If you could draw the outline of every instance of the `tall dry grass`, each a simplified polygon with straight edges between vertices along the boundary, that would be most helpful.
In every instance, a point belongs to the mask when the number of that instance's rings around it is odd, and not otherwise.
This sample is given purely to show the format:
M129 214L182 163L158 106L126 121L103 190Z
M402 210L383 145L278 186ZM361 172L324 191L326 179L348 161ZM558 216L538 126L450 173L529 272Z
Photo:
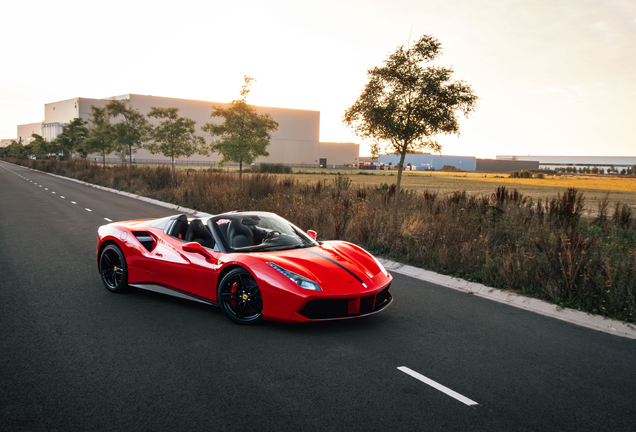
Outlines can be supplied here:
M429 191L418 193L403 190L398 209L394 206L395 185L382 184L374 187L353 187L346 177L340 176L333 180L302 184L293 177L276 177L266 173L245 175L243 191L238 188L238 174L208 171L178 171L172 184L169 167L145 168L107 167L106 171L97 165L81 162L50 162L25 160L20 162L40 170L55 173L110 187L129 191L214 214L234 210L255 210L276 212L302 228L316 230L322 239L341 239L357 243L376 254L443 273L549 300L558 304L636 323L636 225L631 208L620 203L601 203L594 219L586 217L585 197L576 189L570 188L563 194L536 202L514 190L499 187L491 194L474 196L460 190L445 195Z

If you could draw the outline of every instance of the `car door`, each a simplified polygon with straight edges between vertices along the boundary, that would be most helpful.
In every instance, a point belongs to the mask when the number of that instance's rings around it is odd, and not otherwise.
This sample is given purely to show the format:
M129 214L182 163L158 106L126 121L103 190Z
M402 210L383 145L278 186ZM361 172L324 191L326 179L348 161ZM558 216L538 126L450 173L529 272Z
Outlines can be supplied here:
M164 286L202 298L216 301L216 270L219 266L218 263L219 253L206 249L213 256L207 259L198 253L184 251L182 247L186 242L169 236L165 236L159 240L157 245L152 254L153 264L158 283Z

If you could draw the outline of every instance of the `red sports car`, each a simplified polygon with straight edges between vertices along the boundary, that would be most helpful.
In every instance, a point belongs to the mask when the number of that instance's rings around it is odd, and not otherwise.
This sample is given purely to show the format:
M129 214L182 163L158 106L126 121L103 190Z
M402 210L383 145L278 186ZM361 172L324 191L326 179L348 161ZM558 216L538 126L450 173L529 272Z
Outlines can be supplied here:
M97 264L104 285L112 292L123 292L131 286L220 306L229 319L240 324L252 324L262 319L286 322L302 322L354 318L376 313L386 308L393 300L388 288L393 278L372 255L356 245L341 241L317 242L315 231L304 232L286 220L272 213L262 212L232 212L214 216L206 214L194 216L178 215L171 217L111 223L98 229Z

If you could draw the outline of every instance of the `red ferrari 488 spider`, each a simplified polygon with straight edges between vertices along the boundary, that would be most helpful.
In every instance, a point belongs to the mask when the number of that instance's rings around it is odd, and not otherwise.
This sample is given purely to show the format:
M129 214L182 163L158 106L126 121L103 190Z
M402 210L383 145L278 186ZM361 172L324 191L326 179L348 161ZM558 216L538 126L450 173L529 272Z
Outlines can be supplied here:
M178 215L171 217L110 223L98 229L97 264L104 285L112 292L122 292L133 286L219 306L231 321L243 324L255 323L262 319L286 322L302 322L353 318L378 313L393 301L388 289L393 278L372 255L356 245L341 241L317 242L315 231L304 232L286 220L272 213L260 212L233 212L214 216L200 213L196 216Z

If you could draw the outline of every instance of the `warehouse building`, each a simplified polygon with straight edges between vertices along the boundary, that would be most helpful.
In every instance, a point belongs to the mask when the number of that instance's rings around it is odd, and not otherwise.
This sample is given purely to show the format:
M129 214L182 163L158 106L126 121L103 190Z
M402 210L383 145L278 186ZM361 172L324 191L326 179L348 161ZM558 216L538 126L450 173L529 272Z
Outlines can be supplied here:
M473 156L453 156L447 155L414 153L412 154L406 154L404 161L404 167L411 166L411 170L423 171L432 169L437 170L441 169L445 166L453 166L460 170L469 171L474 171L476 168L476 158ZM386 165L397 165L400 159L399 155L392 154L390 155L380 155L378 158L378 163Z
M539 169L546 169L567 168L569 167L578 169L583 168L596 168L606 170L610 168L619 170L630 168L636 165L636 157L630 156L539 156L529 155L525 156L517 155L496 155L497 160L516 161L529 161L531 160L539 162Z
M279 124L279 131L273 132L268 151L271 156L258 158L257 163L280 163L299 166L338 166L358 164L359 154L359 144L349 143L321 142L319 137L320 129L320 111L265 107L256 107L259 113L269 113ZM211 135L200 131L200 127L207 122L221 122L222 118L210 119L211 105L225 106L229 104L222 103L131 94L102 99L78 98L44 104L44 122L21 125L17 127L18 135L17 140L22 139L22 144L28 144L33 133L41 135L49 142L61 133L64 125L78 117L88 121L91 115L91 106L103 107L112 99L123 101L146 115L152 107L178 107L180 116L191 118L196 121L200 136L204 137L208 144L211 140ZM138 163L151 162L164 163L170 159L158 154L152 154L142 148L133 157ZM221 160L220 154L210 156L194 155L186 160L191 163L212 163ZM109 155L114 159L116 155Z
M476 171L508 172L522 170L535 170L539 169L539 162L536 160L518 160L496 159L476 159Z

